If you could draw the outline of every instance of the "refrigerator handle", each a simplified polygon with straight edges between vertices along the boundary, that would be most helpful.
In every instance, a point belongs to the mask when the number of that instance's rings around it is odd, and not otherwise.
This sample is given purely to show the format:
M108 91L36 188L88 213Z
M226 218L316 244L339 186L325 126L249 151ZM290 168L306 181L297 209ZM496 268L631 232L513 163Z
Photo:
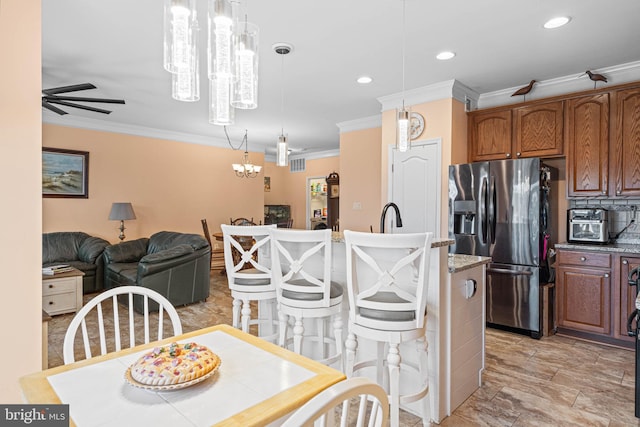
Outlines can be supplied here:
M487 180L485 176L482 180L482 185L480 195L480 205L478 210L480 214L479 223L481 228L480 232L481 236L481 243L486 244L487 242L488 222L487 199Z
M491 242L495 241L496 225L496 197L495 178L492 176L490 176L490 190L488 212L488 216L490 227L490 240Z

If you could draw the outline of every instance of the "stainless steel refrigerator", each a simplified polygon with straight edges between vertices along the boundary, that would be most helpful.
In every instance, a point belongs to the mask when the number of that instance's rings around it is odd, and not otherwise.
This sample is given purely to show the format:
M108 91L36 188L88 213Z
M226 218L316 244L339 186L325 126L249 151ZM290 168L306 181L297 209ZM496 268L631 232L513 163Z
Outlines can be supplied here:
M546 258L546 246L550 236L549 221L549 188L550 170L542 165L539 158L504 160L455 165L449 166L449 238L456 240L449 253L489 256L492 260L487 269L486 315L487 325L513 328L539 339L541 332L540 283L549 280L549 270Z

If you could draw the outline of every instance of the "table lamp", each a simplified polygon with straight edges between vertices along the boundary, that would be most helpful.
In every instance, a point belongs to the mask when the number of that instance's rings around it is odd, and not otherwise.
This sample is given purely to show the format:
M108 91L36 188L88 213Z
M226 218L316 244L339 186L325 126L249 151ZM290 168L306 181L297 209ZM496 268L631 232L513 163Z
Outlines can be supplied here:
M125 231L124 222L126 220L132 220L137 218L132 207L132 204L128 202L122 203L113 203L111 209L109 216L109 220L120 220L120 231L119 238L121 241L125 239L124 229Z

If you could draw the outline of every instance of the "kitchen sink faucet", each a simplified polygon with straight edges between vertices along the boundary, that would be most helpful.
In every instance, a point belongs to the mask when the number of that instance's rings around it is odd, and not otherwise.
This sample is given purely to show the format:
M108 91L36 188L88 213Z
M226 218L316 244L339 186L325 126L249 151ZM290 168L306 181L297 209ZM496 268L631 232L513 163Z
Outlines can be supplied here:
M402 227L402 222L400 212L398 207L395 203L391 202L385 205L382 211L380 223L380 233L384 233L385 221L387 210L391 207L395 210L396 216L396 226L398 227Z

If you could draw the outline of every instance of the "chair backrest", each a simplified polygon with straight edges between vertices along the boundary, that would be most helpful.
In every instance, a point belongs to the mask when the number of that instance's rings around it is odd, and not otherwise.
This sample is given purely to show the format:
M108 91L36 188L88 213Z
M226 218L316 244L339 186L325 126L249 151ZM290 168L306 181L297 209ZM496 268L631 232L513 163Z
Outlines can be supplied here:
M298 295L303 294L322 294L322 299L312 298L295 298L293 305L303 307L330 307L331 271L332 245L331 240L331 230L272 229L271 234L271 249L273 280L276 286L278 301L289 305L293 302L285 296L289 293Z
M223 239L225 266L229 287L233 290L246 290L246 286L251 286L252 291L274 291L275 287L271 280L271 261L268 255L270 248L270 231L276 228L276 224L256 226L246 226L221 224ZM260 251L262 255L258 256Z
M425 322L429 271L429 262L433 233L386 234L357 232L345 230L347 285L349 304L349 318L351 322L368 327L386 330L403 330L423 327Z
M211 257L213 257L213 252L214 248L211 240L211 236L206 219L201 219L202 229L203 227L203 233L211 249Z
M241 217L234 219L230 218L230 225L247 226L254 226L258 224L254 223L253 218L249 219Z
M339 411L340 422L335 425L345 426L349 425L364 426L387 426L389 414L388 398L383 388L369 379L362 377L354 377L337 383L318 394L293 413L281 426L286 427L297 427L330 426L334 425L335 409ZM357 411L349 411L350 404L357 404ZM357 402L353 399L357 397Z
M78 328L81 327L86 359L93 357L93 352L97 347L97 343L91 342L90 338L96 339L95 328L98 332L100 354L103 355L111 351L118 351L122 349L122 342L129 335L129 347L150 342L150 325L157 323L157 335L153 340L182 334L182 325L176 309L165 297L150 289L138 286L121 286L103 292L92 299L74 316L66 332L63 345L63 356L65 364L73 363L75 359L74 347ZM143 299L143 314L134 313L134 297ZM160 305L157 313L149 313L149 299ZM113 314L113 324L109 326L105 319L105 312L110 310ZM173 330L171 334L165 334L165 322L169 322ZM122 315L124 319L128 318L128 328L125 322L121 323L120 308L123 310ZM136 328L143 328L144 336L136 335ZM120 307L118 301L129 304L125 307ZM107 341L107 335L113 338L113 344ZM165 313L169 318L165 320Z

